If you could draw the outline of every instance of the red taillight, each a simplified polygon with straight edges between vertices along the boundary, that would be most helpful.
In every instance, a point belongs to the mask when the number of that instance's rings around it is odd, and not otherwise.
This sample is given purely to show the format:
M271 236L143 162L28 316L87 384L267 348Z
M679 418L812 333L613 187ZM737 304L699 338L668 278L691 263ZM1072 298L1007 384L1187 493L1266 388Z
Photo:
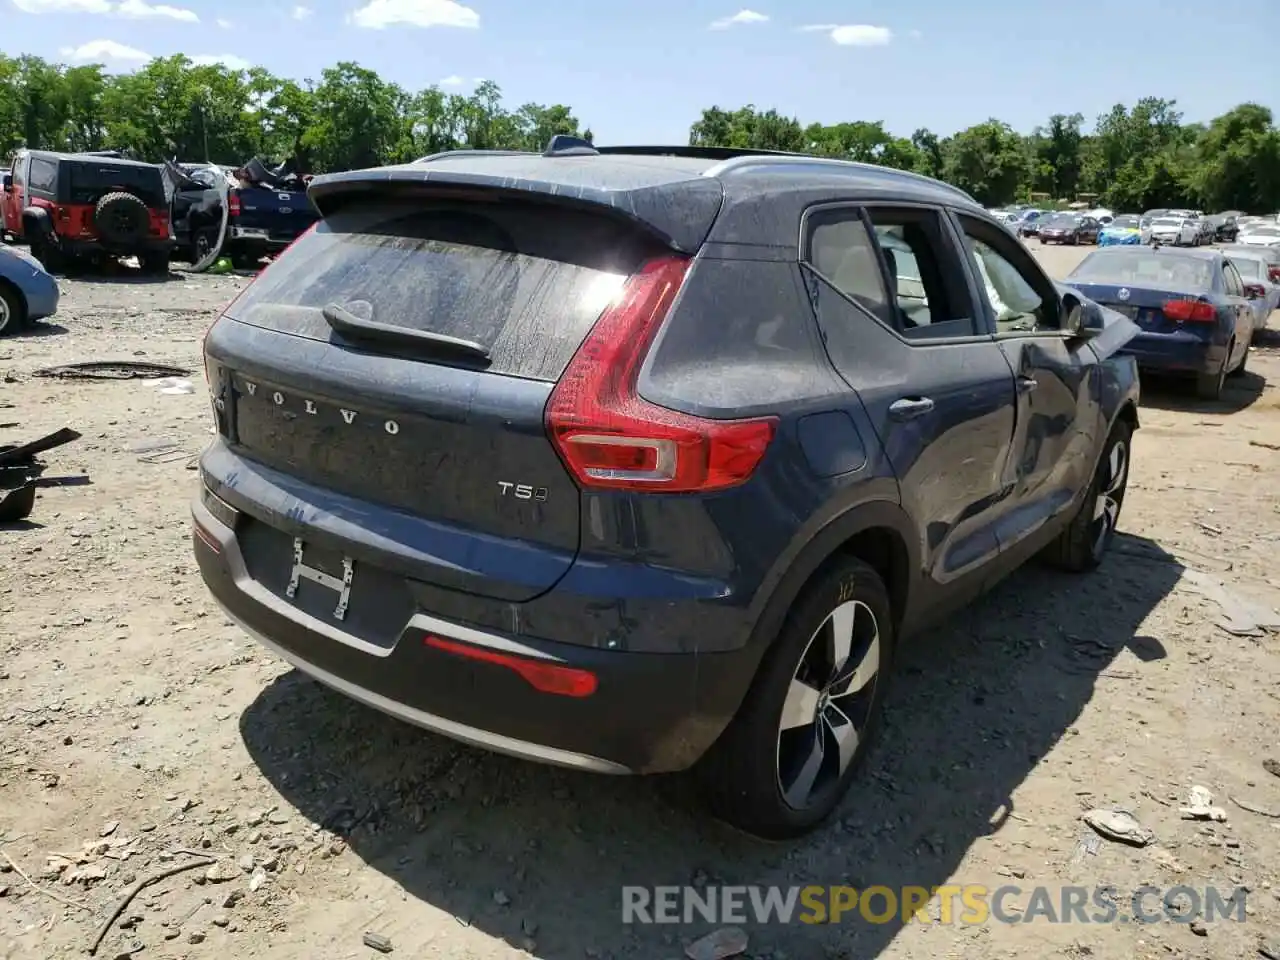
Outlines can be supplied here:
M762 458L776 431L776 417L734 421L705 419L660 407L641 398L636 391L637 374L653 339L683 283L691 262L687 258L672 256L647 262L628 282L579 347L548 401L545 420L553 443L579 484L587 487L668 492L714 491L746 482Z
M239 195L233 191L228 194L228 217L238 217L241 212L241 201Z
M1265 296L1266 294L1265 288L1260 284L1247 284L1244 288L1246 296L1261 298Z
M1163 311L1166 317L1177 322L1214 322L1217 318L1217 314L1213 305L1204 301L1179 299L1166 302L1163 307Z
M1273 266L1268 268L1269 281L1280 283L1280 266Z
M596 676L587 670L504 653L428 634L423 640L427 646L469 659L505 667L514 671L540 692L578 698L588 697L596 691L598 684Z

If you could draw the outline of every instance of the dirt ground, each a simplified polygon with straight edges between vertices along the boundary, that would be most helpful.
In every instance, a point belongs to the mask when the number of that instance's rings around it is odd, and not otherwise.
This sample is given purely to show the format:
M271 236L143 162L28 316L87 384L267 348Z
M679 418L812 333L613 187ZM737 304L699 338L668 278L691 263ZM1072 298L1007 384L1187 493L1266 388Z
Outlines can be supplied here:
M206 596L191 555L187 503L195 488L194 459L211 434L209 404L198 362L202 332L247 279L175 275L165 282L66 280L60 315L31 335L0 340L0 444L72 425L84 438L49 455L50 474L87 480L43 489L30 522L0 529L0 959L80 956L128 888L159 870L205 855L218 861L144 887L108 932L97 957L369 958L366 932L389 938L395 957L675 958L709 924L623 925L623 885L1018 885L1006 909L1026 908L1035 886L1111 884L1126 895L1139 886L1247 889L1245 922L1173 923L870 924L853 914L838 925L747 925L750 958L1202 958L1254 957L1267 939L1280 951L1280 780L1262 762L1280 756L1280 634L1250 627L1280 606L1280 350L1260 345L1218 404L1194 403L1179 386L1146 383L1121 539L1099 573L1076 578L1029 567L942 630L906 649L879 744L836 821L801 843L765 846L686 810L670 782L580 775L486 754L410 728L339 697L286 668L225 620ZM144 380L81 382L32 377L44 365L104 358L146 360L190 367L190 393ZM1094 807L1128 809L1156 838L1147 847L1091 841L1081 815ZM1180 819L1191 786L1207 787L1226 822ZM1037 251L1053 274L1065 275L1081 251Z

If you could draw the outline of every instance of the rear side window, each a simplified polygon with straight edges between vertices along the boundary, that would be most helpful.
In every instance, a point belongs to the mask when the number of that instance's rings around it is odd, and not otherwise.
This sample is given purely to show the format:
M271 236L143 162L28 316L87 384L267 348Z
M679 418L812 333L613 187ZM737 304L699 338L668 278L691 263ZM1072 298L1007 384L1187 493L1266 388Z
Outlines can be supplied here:
M428 204L378 203L339 210L302 237L236 301L231 315L244 322L328 341L332 335L321 311L333 303L363 319L476 342L490 350L489 371L531 379L556 381L605 307L653 248L618 221L546 205L507 203L457 204L448 201Z
M164 207L166 203L163 181L158 167L99 164L88 162L64 162L64 176L67 181L65 202L76 204L94 203L107 193L119 191L133 193L151 207Z
M57 175L57 166L53 162L34 157L30 164L30 171L28 177L28 184L31 189L43 191L52 191Z

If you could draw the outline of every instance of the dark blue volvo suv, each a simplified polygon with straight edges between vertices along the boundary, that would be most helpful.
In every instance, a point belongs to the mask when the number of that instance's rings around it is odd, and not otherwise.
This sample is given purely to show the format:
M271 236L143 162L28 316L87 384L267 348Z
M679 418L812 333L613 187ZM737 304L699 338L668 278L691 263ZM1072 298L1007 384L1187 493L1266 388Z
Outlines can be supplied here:
M1097 566L1112 537L1124 495L1138 398L1137 370L1122 349L1137 327L1048 278L1017 239L963 192L927 178L871 166L799 156L697 148L601 148L557 137L543 154L452 152L402 166L317 177L309 192L322 220L254 281L209 330L204 349L218 437L201 458L201 491L193 506L195 553L208 588L231 617L278 655L341 693L421 727L500 752L607 774L695 770L715 814L762 837L793 837L818 825L842 799L876 724L895 645L1039 553L1077 572Z

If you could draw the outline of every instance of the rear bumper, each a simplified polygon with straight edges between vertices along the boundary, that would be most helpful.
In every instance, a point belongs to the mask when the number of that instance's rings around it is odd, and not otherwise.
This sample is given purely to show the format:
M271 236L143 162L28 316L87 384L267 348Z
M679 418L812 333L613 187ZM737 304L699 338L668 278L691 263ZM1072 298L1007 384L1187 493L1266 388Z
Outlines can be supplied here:
M174 249L175 241L171 238L149 238L130 244L118 244L99 239L61 238L58 244L64 253L71 256L80 256L93 254L132 255L168 254Z
M1156 372L1199 374L1215 374L1227 358L1226 347L1202 340L1185 333L1173 333L1167 334L1144 332L1134 337L1124 350L1135 357L1141 369Z
M267 231L255 228L248 228L236 226L230 226L227 232L227 243L247 248L267 250L282 250L291 244L296 237L290 236L274 235Z
M611 651L494 632L444 620L422 609L412 615L389 648L376 647L343 631L341 620L323 620L297 607L250 577L235 530L220 521L200 499L192 504L194 550L205 584L229 616L262 644L301 671L353 699L412 724L472 745L540 762L603 773L652 773L682 770L696 762L726 726L752 676L756 660L749 652L657 654ZM584 698L540 692L510 667L435 649L425 643L429 634L458 642L485 652L589 671L597 678L597 690Z

